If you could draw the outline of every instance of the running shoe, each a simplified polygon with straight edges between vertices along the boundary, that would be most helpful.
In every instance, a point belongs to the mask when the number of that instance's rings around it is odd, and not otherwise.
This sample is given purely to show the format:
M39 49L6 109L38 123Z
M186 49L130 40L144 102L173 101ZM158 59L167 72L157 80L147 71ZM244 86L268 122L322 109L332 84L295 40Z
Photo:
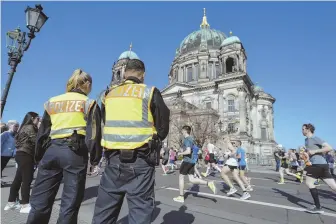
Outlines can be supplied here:
M240 199L245 200L251 197L251 196L248 192L244 192Z
M208 186L215 195L216 193L216 187L214 183L214 181L210 181L212 182L208 182Z
M250 184L248 187L247 185L246 191L253 191L253 189Z
M184 197L183 196L179 196L172 199L176 202L184 203Z
M314 206L310 208L309 207L306 211L309 213L316 214L322 214L325 212L320 208L316 208L318 207Z
M233 188L230 188L229 193L228 191L227 195L231 195L236 193L237 192L237 188L236 190L233 186Z

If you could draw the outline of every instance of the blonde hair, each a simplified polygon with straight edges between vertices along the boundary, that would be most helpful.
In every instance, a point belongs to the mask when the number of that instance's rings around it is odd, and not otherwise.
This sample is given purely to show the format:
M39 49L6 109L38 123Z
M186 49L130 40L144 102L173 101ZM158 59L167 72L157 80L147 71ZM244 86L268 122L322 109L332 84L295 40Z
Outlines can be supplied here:
M79 89L88 94L88 90L86 88L85 90L84 84L87 84L85 83L90 82L92 85L92 79L90 75L80 69L76 69L73 73L71 77L69 79L66 86L66 92L69 92L74 89Z

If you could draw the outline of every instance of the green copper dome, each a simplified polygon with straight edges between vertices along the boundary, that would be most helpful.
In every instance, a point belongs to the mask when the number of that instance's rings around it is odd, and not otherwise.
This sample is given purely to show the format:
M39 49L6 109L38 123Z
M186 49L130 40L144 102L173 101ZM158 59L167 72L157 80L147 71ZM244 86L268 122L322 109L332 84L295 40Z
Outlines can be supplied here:
M219 49L221 45L222 42L226 39L226 35L222 32L214 29L210 29L210 26L208 22L207 23L207 18L205 12L205 8L202 22L200 26L200 29L193 32L184 38L180 45L177 49L176 51L176 55L180 54L184 54L188 52L200 49L201 44L207 49Z
M220 31L213 29L207 28L209 29L203 29L195 31L188 35L181 43L179 49L179 53L183 54L197 49L201 46L202 36L204 37L207 44L207 48L210 49L219 49L220 47L222 42L224 41L226 37L224 33Z
M257 85L254 85L253 87L253 91L256 92L263 92L264 91L262 87Z
M222 42L221 46L225 46L235 43L241 43L240 39L236 36L231 36L227 38Z
M128 58L131 59L139 59L139 58L135 52L128 50L130 51L126 51L121 54L118 59L119 60Z

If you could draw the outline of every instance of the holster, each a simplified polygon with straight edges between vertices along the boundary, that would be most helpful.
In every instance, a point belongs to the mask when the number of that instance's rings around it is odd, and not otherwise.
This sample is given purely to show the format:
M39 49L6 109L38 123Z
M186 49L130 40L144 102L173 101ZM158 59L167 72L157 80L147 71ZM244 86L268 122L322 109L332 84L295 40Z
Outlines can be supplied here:
M120 162L126 163L130 163L135 162L135 161L137 157L137 151L135 150L130 150L126 149L128 150L120 150L120 153L119 158Z
M151 165L155 166L159 165L160 159L160 151L162 144L161 140L156 136L158 135L154 135L152 141L151 139L148 143L150 151L150 152L147 158L147 162Z
M69 137L69 141L68 142L69 146L72 151L77 152L79 151L81 147L80 144L80 137L77 132L77 130L74 130L73 134Z

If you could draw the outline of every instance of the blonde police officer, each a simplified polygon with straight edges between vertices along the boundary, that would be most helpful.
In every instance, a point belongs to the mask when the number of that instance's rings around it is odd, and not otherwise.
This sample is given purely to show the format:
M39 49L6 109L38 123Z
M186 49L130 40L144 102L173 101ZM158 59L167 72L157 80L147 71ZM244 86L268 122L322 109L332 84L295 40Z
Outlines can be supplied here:
M45 224L49 223L51 213L53 204L62 179L64 183L61 206L59 216L57 223L68 224L77 223L78 212L84 195L88 157L88 152L90 152L90 160L91 164L98 163L101 157L102 149L100 145L101 137L101 120L99 107L94 100L89 99L87 96L91 91L92 79L88 74L77 68L68 81L66 89L66 93L50 98L45 104L45 112L38 132L36 145L35 160L40 163L37 176L30 200L31 210L26 224ZM45 143L50 142L47 147Z
M136 59L130 59L126 64L124 77L125 81L116 86L112 86L105 94L105 98L102 102L102 117L104 121L102 144L107 161L104 173L101 179L95 206L93 221L94 224L111 224L116 223L125 195L127 199L129 208L128 223L133 224L144 224L151 223L151 218L155 203L154 196L154 188L155 166L148 162L148 156L150 152L149 142L156 136L162 140L167 136L169 129L169 118L170 112L163 100L159 90L154 87L150 87L144 84L145 67L143 61Z

